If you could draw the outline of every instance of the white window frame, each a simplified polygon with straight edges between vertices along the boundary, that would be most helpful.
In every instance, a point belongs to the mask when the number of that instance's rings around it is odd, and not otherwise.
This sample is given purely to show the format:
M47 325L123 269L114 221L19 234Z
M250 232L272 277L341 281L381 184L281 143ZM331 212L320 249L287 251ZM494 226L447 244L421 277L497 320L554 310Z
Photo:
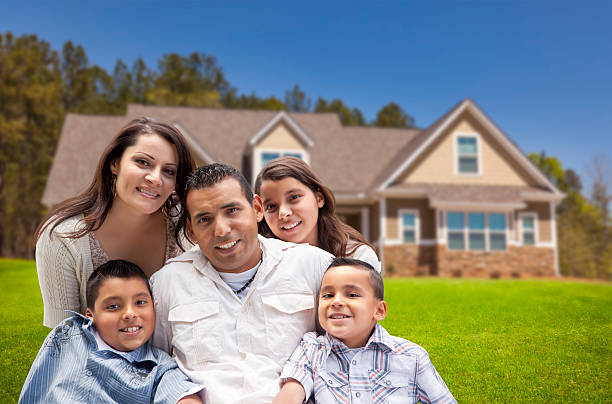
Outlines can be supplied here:
M401 240L401 243L411 245L413 244L418 245L420 242L420 219L419 210L415 209L398 209L398 239ZM413 214L415 218L414 230L415 232L415 239L414 243L406 243L404 240L404 231L405 229L403 223L403 218L404 214Z
M532 217L534 226L533 232L534 234L534 242L532 246L537 246L539 241L538 228L538 216L537 212L521 212L518 216L519 220L519 224L520 244L525 247L524 240L523 217Z
M310 165L310 157L308 152L304 149L295 149L273 148L255 148L253 155L253 180L255 179L263 167L262 162L262 155L265 153L278 153L280 157L284 156L288 154L300 154L305 162Z
M508 212L474 210L447 210L442 211L443 229L443 241L449 251L491 252L507 251L509 243L509 217ZM485 226L484 230L473 230L472 232L484 234L484 238L485 246L484 250L471 250L469 244L469 236L470 232L469 225L469 213L480 213L484 214ZM459 230L450 230L448 227L447 213L459 213L463 214L463 230L462 228L464 249L449 249L449 233L459 233ZM491 231L489 223L489 214L500 214L504 216L505 223L505 227L503 231L499 230L495 230ZM503 234L505 235L505 250L491 250L490 245L490 234Z
M482 145L481 138L480 134L476 133L471 133L455 132L453 138L453 148L454 168L454 172L456 176L472 176L470 177L478 176L482 176L483 171L482 162ZM477 165L477 172L473 173L464 173L460 172L460 168L459 159L461 156L459 153L459 147L458 142L459 138L476 138L476 145L477 153L476 157Z
M485 216L486 226L485 230L486 232L486 251L492 251L490 252L501 251L507 251L508 247L509 239L509 218L507 212L485 212L486 218ZM492 250L490 246L490 234L504 234L505 238L505 248L502 250ZM490 230L489 214L499 214L503 215L504 219L504 231L498 230Z

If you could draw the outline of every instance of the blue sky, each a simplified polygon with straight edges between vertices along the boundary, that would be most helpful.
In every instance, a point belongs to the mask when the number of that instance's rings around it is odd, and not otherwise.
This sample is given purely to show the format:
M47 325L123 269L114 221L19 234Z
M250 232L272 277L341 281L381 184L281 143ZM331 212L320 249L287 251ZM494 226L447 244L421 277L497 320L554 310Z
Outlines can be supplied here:
M367 120L372 120L384 104L394 101L415 118L417 126L426 127L462 99L469 96L527 153L542 150L561 159L566 168L574 168L587 180L584 168L595 152L612 156L612 1L464 1L392 2L333 1L285 2L226 1L222 2L100 1L19 2L0 0L0 32L10 31L17 35L32 33L49 42L58 51L67 39L84 46L91 62L111 71L118 57L129 65L140 55L153 68L164 53L174 52L186 54L196 51L216 56L230 83L241 92L283 98L286 90L298 83L314 101L320 96L328 99L339 97L348 105L362 110Z

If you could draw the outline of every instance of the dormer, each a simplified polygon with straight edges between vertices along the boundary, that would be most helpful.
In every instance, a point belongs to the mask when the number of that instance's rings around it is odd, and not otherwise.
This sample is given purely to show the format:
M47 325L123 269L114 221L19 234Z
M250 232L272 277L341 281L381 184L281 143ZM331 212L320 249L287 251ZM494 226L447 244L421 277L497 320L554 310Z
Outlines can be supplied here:
M251 179L253 183L257 175L264 166L270 161L276 158L284 156L293 156L301 159L310 164L310 152L314 143L311 137L307 135L303 129L285 112L281 111L252 137L249 143L251 151Z

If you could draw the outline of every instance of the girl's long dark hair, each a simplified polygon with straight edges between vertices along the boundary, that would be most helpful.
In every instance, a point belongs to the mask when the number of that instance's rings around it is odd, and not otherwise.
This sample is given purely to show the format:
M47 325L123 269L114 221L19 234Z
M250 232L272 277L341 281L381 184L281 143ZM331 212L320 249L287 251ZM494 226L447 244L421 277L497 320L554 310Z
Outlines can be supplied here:
M33 239L34 246L47 227L51 225L51 233L62 221L79 214L84 214L83 226L76 231L61 235L70 238L78 238L101 227L110 209L113 200L111 164L121 159L126 148L135 144L140 135L155 134L160 136L174 146L177 152L178 160L175 189L177 197L171 195L165 203L164 208L166 212L176 211L180 208L175 200L182 200L187 175L194 169L195 164L184 138L177 129L170 125L147 117L142 117L133 120L123 127L106 148L99 159L94 178L86 191L79 195L68 199L55 206L41 222L36 229Z
M271 160L260 172L255 180L255 193L260 194L262 182L265 180L278 181L288 177L294 178L306 186L314 193L320 192L323 196L325 201L324 206L319 208L317 228L318 246L337 257L349 256L353 254L358 247L365 244L374 249L372 245L355 229L341 221L335 214L336 203L335 198L331 190L323 184L319 178L305 162L299 158L286 156ZM277 238L270 229L264 218L258 225L259 233L264 236ZM347 245L350 240L355 241L354 245L347 251Z

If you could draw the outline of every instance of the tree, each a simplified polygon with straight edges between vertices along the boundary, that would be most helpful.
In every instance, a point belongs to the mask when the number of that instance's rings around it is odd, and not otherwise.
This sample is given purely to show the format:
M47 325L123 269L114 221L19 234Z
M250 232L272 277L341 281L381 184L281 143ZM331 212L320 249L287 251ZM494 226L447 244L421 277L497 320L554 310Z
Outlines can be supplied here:
M404 112L402 108L397 104L393 102L390 102L381 109L377 114L376 120L373 122L374 126L383 127L408 128L414 127L414 118Z
M7 256L32 257L31 237L45 210L40 202L50 164L63 118L62 82L58 54L51 49L48 42L40 40L34 35L25 35L15 38L10 32L0 36L0 111L0 255Z
M140 57L134 61L131 72L132 82L130 91L133 102L144 104L146 100L148 92L152 89L155 77L153 73L146 65L143 59Z
M260 98L254 93L247 96L243 94L238 96L235 89L231 89L222 99L221 102L225 108L236 109L252 109L275 110L283 110L287 109L283 102L272 96L268 98Z
M343 102L343 101L337 98L328 103L325 99L319 97L314 108L314 112L332 112L338 114L339 118L343 125L348 126L364 125L365 124L362 113L356 107L352 110L347 107Z
M309 112L311 107L311 100L300 88L298 84L295 84L292 90L286 90L285 97L285 104L290 111L295 112Z

